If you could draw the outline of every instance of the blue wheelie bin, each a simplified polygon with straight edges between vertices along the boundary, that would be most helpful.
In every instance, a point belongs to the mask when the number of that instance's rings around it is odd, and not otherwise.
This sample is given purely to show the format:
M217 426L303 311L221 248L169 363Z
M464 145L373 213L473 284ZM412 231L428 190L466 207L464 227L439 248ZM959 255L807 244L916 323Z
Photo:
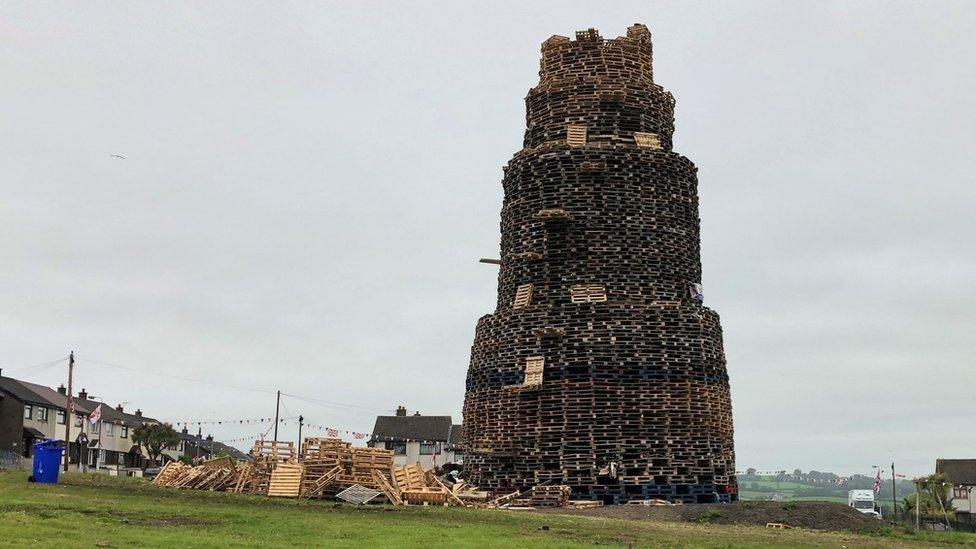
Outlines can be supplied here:
M61 461L63 450L60 440L47 440L33 444L33 461L32 478L34 482L41 483L57 483L61 466Z

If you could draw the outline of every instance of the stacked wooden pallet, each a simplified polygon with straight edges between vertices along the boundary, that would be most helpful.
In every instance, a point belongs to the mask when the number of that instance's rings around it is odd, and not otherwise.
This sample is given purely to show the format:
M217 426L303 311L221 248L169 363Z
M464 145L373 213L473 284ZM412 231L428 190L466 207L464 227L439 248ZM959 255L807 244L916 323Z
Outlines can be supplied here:
M251 451L251 455L254 456L253 471L249 478L247 487L241 489L243 491L256 494L267 495L269 490L272 473L278 465L296 463L298 459L293 442L261 440L256 441Z
M544 485L546 486L536 486L532 487L528 500L529 504L534 507L563 507L568 503L571 492L571 487L562 485L554 486Z
M574 498L617 503L660 498L671 502L723 502L737 499L730 392L718 315L702 305L697 169L691 161L673 151L674 97L653 81L651 35L644 25L634 25L621 37L607 40L591 29L577 33L576 38L552 37L543 44L539 84L526 96L526 128L522 147L504 169L497 310L478 321L466 383L463 435L467 480L484 490L503 495L543 484L571 486Z
M304 490L305 497L334 497L338 492L356 485L375 490L383 491L377 479L377 475L388 482L392 480L393 460L393 451L377 448L359 448L339 439L319 438L307 438L302 445L302 463L305 467Z

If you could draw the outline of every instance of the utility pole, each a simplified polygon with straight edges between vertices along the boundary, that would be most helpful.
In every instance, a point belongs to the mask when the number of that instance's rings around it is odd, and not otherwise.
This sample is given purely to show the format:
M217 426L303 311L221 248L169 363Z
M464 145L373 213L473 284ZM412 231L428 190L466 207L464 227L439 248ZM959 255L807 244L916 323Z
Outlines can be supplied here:
M71 441L70 432L73 421L73 406L72 395L73 388L72 384L73 378L74 355L72 350L69 355L69 360L67 392L66 409L65 436L65 457L63 469L66 473L68 471L70 458ZM82 460L81 450L79 447L79 460Z
M280 399L281 393L279 389L277 392L276 407L275 419L274 430L274 441L277 442L278 440L278 427L279 421Z
M298 419L299 428L298 433L298 460L301 461L302 435L302 429L304 417L301 414Z
M898 519L897 513L896 490L896 486L895 465L893 461L891 465L892 481L892 494L893 512L892 521L893 519L896 523Z
M919 509L920 505L919 482L919 478L914 479L916 490L915 515L916 531L920 530L920 511Z

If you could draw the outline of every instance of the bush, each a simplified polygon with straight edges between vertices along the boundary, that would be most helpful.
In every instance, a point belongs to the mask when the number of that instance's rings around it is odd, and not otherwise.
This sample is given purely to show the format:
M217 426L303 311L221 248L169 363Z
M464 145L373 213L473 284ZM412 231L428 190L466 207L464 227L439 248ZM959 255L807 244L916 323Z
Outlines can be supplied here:
M782 507L782 509L788 511L792 511L798 509L799 505L799 503L795 501L787 501Z
M696 522L701 523L711 523L715 521L722 516L721 513L714 509L708 509L703 512L697 517Z

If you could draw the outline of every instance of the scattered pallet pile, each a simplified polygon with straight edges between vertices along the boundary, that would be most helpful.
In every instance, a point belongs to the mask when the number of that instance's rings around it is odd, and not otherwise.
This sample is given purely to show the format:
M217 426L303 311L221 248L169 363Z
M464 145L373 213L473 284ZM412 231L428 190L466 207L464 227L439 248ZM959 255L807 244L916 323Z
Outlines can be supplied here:
M225 490L229 486L236 484L238 476L238 469L234 461L229 458L217 458L196 466L192 466L176 461L167 463L153 481L152 485L201 490Z
M338 439L310 438L303 443L300 461L291 443L258 441L252 450L255 460L241 465L228 458L217 458L193 467L177 461L167 463L152 482L153 486L259 494L271 497L300 498L335 498L359 504L375 501L387 501L395 505L431 505L488 508L587 507L602 505L600 501L570 501L571 487L562 485L539 485L524 492L516 491L493 498L491 493L449 477L440 478L433 470L424 471L419 463L393 467L393 451L371 448L356 448Z
M390 501L407 505L454 505L466 508L466 503L431 470L425 472L418 463L393 468L393 482L388 486L382 486L384 493L391 492L386 495Z

